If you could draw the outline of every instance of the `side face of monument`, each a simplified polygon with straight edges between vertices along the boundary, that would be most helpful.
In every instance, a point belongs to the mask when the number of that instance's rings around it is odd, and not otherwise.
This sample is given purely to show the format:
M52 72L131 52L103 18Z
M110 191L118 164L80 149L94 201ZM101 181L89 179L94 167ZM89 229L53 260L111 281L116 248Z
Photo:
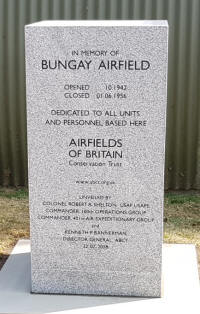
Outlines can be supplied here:
M164 172L167 66L167 48L168 26L166 21L83 22L47 21L26 26L26 71L29 179L29 193L31 234L32 292L39 293L87 294L143 296L160 296L163 214Z

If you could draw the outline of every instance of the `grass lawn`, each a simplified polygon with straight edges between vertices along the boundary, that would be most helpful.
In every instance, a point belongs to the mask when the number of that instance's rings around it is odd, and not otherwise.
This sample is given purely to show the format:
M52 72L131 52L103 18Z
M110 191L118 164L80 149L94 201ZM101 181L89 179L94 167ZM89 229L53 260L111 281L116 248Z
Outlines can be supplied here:
M182 192L166 193L165 198L164 230L164 243L191 243L196 244L199 264L200 266L200 193L194 192L180 193ZM29 238L29 223L28 200L28 193L26 189L8 189L2 188L0 191L0 269L3 264L10 253L13 247L20 238Z

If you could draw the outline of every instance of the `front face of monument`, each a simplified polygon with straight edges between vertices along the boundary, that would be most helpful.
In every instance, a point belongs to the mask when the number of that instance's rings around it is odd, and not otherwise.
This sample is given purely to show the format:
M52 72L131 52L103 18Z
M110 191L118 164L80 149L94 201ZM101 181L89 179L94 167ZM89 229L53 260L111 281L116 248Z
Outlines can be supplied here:
M161 296L161 260L163 207L166 93L167 53L167 23L162 21L152 22L132 22L107 23L89 22L82 26L80 22L61 22L57 21L32 24L26 27L26 59L29 185L31 233L32 293L87 294L142 296Z

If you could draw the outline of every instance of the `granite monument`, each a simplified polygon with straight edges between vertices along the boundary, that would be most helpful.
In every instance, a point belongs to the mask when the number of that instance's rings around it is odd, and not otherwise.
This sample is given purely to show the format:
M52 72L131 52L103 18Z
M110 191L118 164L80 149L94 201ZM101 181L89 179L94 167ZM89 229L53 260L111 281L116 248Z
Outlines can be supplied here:
M25 27L28 148L29 189L31 237L32 293L119 295L124 296L148 296L159 297L161 292L164 174L167 73L168 25L166 21L42 21Z

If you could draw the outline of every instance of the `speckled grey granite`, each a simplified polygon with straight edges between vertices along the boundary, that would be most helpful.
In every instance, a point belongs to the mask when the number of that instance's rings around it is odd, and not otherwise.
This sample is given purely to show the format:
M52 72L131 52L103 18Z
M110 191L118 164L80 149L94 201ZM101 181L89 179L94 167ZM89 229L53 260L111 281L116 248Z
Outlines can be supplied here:
M89 294L139 296L161 296L161 267L163 220L164 164L167 79L167 49L168 25L166 21L47 21L29 25L25 27L26 47L27 124L28 128L29 196L30 201L32 270L32 293Z

